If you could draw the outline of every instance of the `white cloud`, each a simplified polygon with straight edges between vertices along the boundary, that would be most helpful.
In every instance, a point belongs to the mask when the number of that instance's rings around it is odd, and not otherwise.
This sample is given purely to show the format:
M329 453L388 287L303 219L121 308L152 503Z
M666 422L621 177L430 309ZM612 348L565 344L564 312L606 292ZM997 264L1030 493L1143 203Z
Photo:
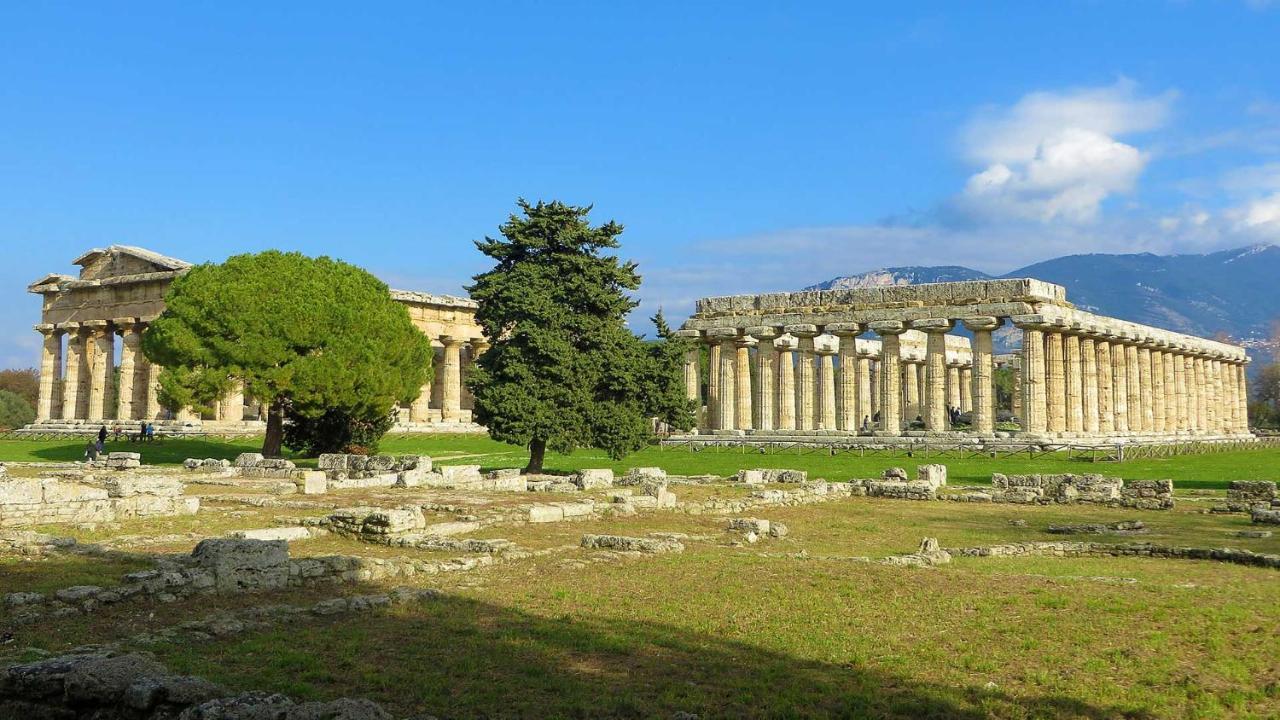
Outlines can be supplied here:
M1130 191L1149 161L1150 154L1116 138L1157 129L1166 123L1175 95L1171 91L1158 96L1140 97L1133 82L1122 80L1108 87L1028 94L1010 108L982 110L962 133L965 156L985 168L970 177L958 202L962 209L987 219L1018 219L1045 222L1057 220L1079 223L1097 220L1102 202L1110 196Z
M1239 207L1228 211L1228 217L1235 221L1237 229L1251 233L1262 238L1280 240L1280 192L1253 200Z

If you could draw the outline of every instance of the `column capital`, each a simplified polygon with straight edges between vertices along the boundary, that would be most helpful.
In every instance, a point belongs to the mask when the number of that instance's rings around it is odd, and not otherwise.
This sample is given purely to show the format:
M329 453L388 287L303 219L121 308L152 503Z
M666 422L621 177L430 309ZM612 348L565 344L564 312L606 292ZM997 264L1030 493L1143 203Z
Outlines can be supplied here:
M770 340L779 336L782 334L779 328L774 326L760 326L750 326L745 328L744 333L760 341Z
M863 323L849 322L841 322L828 324L824 326L824 332L840 337L847 337L852 338L862 334L866 331L866 327Z
M749 335L745 335L737 338L735 341L735 346L739 348L748 348L755 347L758 343L757 339Z
M477 352L482 352L491 346L490 345L486 338L471 338L470 343L473 350Z
M960 321L967 330L974 331L990 331L999 328L1003 323L1002 318L991 316L975 316L963 318Z
M738 337L738 332L737 328L713 328L705 331L706 338L710 342L720 342L733 340Z
M1031 314L1029 315L1020 315L1012 316L1011 319L1015 326L1021 329L1042 331L1052 327L1052 322L1046 316L1038 314Z
M894 335L899 335L903 333L908 329L903 321L891 320L883 320L881 321L874 321L869 323L869 329L881 336Z
M810 324L790 324L783 327L786 333L801 338L813 338L820 334L816 325Z
M55 324L49 323L43 323L32 326L34 330L46 336L59 332L60 330Z
M98 331L106 330L108 327L108 321L104 320L87 320L81 322L81 328L86 330L93 331L97 330Z
M917 330L927 333L945 333L950 331L954 328L955 320L947 318L925 318L910 321L911 328Z
M80 322L71 321L60 323L56 325L57 329L67 332L75 332L79 330L81 326Z
M814 346L814 353L821 355L833 355L838 352L839 346L838 340L833 335L824 335L816 336Z
M680 329L672 333L673 337L684 339L699 339L701 336L701 332L697 330L687 329Z
M444 346L449 348L461 346L464 342L464 339L455 336L447 335L442 335L437 338Z
M795 336L788 334L784 334L773 341L774 347L779 350L794 350L798 348L798 340Z

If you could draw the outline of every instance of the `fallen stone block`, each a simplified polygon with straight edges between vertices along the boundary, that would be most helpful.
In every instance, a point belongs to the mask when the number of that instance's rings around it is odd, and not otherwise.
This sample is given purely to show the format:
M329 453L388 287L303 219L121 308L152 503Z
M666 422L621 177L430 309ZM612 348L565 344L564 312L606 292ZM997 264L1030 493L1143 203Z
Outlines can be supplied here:
M612 469L584 469L579 471L575 474L573 483L583 490L587 490L611 487L614 481L614 474Z
M771 524L769 520L753 518L730 518L727 523L729 531L748 532L753 532L759 535L764 535L769 533Z
M1251 512L1251 519L1253 523L1260 524L1273 524L1280 525L1280 510L1274 510L1262 507L1255 507Z
M297 482L297 490L300 494L309 495L322 495L327 493L328 487L328 480L326 474L322 471L304 471L301 475Z
M241 453L236 458L233 464L236 468L252 467L256 466L266 458L260 453Z
M278 527L270 528L243 530L232 533L232 537L239 539L270 541L274 540L293 541L310 539L310 531L304 527Z
M612 535L597 535L587 534L582 537L581 546L588 549L599 549L629 552L660 553L683 552L684 544L674 540L651 538L641 538Z
M535 505L529 508L528 522L533 523L557 522L564 519L564 513L562 508L557 505Z
M652 481L665 481L668 475L664 469L657 467L639 467L629 469L620 480L617 481L617 484L626 486L631 485L638 485Z
M926 464L918 466L917 471L917 479L922 482L932 485L935 489L947 485L947 466L940 464Z
M192 557L197 566L212 573L215 590L219 592L278 589L287 586L290 572L287 542L281 540L265 541L245 539L207 539L200 542L192 552Z

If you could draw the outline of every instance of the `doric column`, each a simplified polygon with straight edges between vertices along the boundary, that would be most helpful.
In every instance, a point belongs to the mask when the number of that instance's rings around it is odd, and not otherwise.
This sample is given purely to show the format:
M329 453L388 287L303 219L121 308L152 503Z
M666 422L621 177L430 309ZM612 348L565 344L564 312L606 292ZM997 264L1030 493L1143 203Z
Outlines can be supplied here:
M245 399L243 382L236 380L227 394L220 402L220 415L219 419L225 422L242 422L244 418Z
M908 425L917 417L923 415L923 405L920 399L920 376L915 363L908 357L903 357L901 361L901 368L902 381L901 386L903 394L901 411Z
M161 419L164 409L160 404L158 395L159 387L159 379L162 367L144 359L144 366L140 377L145 378L145 397L143 413L140 419L144 419L149 421Z
M794 378L795 370L795 351L799 342L793 335L785 334L774 341L774 347L777 352L778 381L777 394L777 427L781 430L796 430L796 394Z
M1154 431L1153 379L1152 370L1152 361L1150 348L1144 344L1137 348L1139 378L1139 401L1142 411L1142 432L1149 434Z
M115 332L121 336L121 348L115 414L116 420L125 421L135 419L135 384L138 366L136 362L141 338L136 321L132 318L117 318L112 321Z
M1188 346L1187 353L1183 356L1185 392L1187 408L1187 425L1189 432L1198 433L1202 431L1200 408L1200 381L1197 376L1197 367L1196 358Z
M863 327L857 323L839 323L826 325L825 331L837 337L839 345L839 364L836 393L837 428L847 432L856 432L866 406L859 405L858 392L858 359L856 343L856 337L863 332Z
M1045 383L1046 378L1044 318L1038 315L1014 316L1013 321L1023 332L1021 367L1022 374L1021 393L1021 418L1024 432L1034 434L1041 434L1047 431L1047 397Z
M1176 391L1176 385L1174 375L1174 361L1173 348L1170 344L1161 353L1161 372L1163 384L1164 410L1165 417L1164 432L1169 433L1176 433L1180 428L1178 414Z
M961 368L958 362L949 362L946 369L946 405L950 408L960 409L962 404L961 395Z
M79 414L80 400L81 375L87 373L87 368L84 368L85 348L85 331L81 329L80 324L72 322L59 325L67 330L66 364L63 385L62 397L63 401L61 418L65 420L83 419L83 415Z
M90 354L88 359L90 370L89 374L88 399L86 419L92 422L99 422L103 420L108 378L108 366L113 350L112 335L107 327L107 321L86 321L81 325L90 328L86 334L86 348Z
M736 328L717 328L707 331L708 340L716 343L718 365L711 371L718 376L717 388L716 429L725 430L735 429L737 420L736 405L737 396L736 387L736 361L737 353L736 342L738 335Z
M861 431L863 427L869 428L876 411L874 398L876 394L872 370L873 360L870 352L859 348L856 361L856 426L849 429Z
M751 362L750 349L756 345L757 341L749 336L741 336L735 342L735 359L734 363L735 377L735 428L744 430L753 428Z
M882 395L881 384L881 376L879 360L879 353L868 351L868 356L872 358L869 364L870 396L870 417L874 419L879 412Z
M1214 417L1213 431L1217 434L1223 433L1226 427L1225 418L1226 405L1221 372L1221 363L1218 358L1214 357L1208 360L1211 371L1211 391L1213 395Z
M711 429L720 429L720 372L721 350L719 338L713 338L709 331L706 340L709 348L708 377L708 389L706 403L707 426Z
M42 352L40 370L36 422L44 422L50 420L53 416L55 388L60 381L62 332L52 324L35 325L35 329L43 335Z
M1109 436L1118 430L1115 423L1113 377L1112 345L1108 336L1095 339L1097 379L1096 393L1097 397L1098 419L1098 433L1103 436Z
M1022 359L1020 355L1015 362L1011 362L1013 378L1013 388L1010 400L1010 408L1014 417L1020 420L1023 418L1023 393L1024 383L1022 363Z
M994 434L995 410L993 379L993 354L992 331L1000 326L1001 320L995 317L975 317L963 319L964 326L973 333L973 345L972 416L973 430L982 436ZM1019 388L1014 389L1015 394L1019 394Z
M1247 385L1247 378L1246 365L1248 360L1247 357L1244 361L1236 365L1238 395L1237 400L1239 404L1239 409L1238 430L1243 433L1247 433L1249 430L1247 407L1248 400Z
M796 369L796 402L797 430L812 430L816 428L817 420L815 411L816 399L816 388L814 372L814 339L818 333L816 326L809 324L785 325L786 332L799 338Z
M1218 361L1223 390L1224 406L1224 416L1223 433L1235 433L1237 405L1235 394L1234 370L1231 362L1224 357Z
M912 366L917 376L915 385L916 391L916 395L914 399L917 409L917 414L923 422L925 413L927 388L927 364L923 356L916 358Z
M1063 334L1064 354L1065 414L1067 431L1073 433L1082 433L1084 429L1083 388L1083 369L1082 352L1079 335L1073 332Z
M1152 418L1153 422L1151 431L1157 433L1164 433L1166 429L1166 421L1165 394L1163 375L1163 359L1161 351L1157 348L1150 348L1151 396Z
M1175 430L1182 433L1187 433L1190 429L1188 414L1188 406L1186 376L1185 371L1186 366L1185 357L1181 351L1183 347L1179 346L1174 351L1168 354L1172 364L1173 380L1173 394L1175 418Z
M1079 351L1081 370L1082 408L1083 418L1083 432L1088 435L1095 436L1099 434L1099 402L1097 352L1095 338L1090 334L1084 334L1079 339L1080 346Z
M1130 432L1143 433L1148 430L1142 395L1142 361L1138 346L1134 344L1127 344L1125 350L1128 414Z
M776 328L768 326L753 326L746 329L747 333L757 341L756 358L756 381L753 401L754 427L760 430L772 430L775 426L775 400L777 393L775 384L776 372L776 348L773 341L780 335Z
M444 347L442 374L442 421L447 422L459 422L461 418L461 349L464 339L446 335L439 338Z
M1128 387L1129 373L1127 347L1119 337L1111 343L1112 366L1113 401L1115 433L1126 434L1131 431L1129 421L1129 391Z
M698 330L682 329L672 333L673 337L680 339L687 343L689 348L684 355L682 368L686 399L694 402L694 430L699 426L702 405L701 400L700 365L701 355L700 348L701 334Z
M815 412L816 429L824 430L837 430L835 359L838 348L838 340L833 336L824 334L814 338L814 349L816 360L817 405Z
M964 413L971 413L973 409L972 392L972 387L973 377L971 365L962 365L959 369L960 397L960 411Z
M906 330L902 321L879 321L870 323L870 329L881 337L881 349L880 368L881 388L879 409L881 433L894 436L901 434L902 417L901 412L901 391L899 384L901 374L900 335Z
M926 333L925 384L923 416L926 430L938 432L947 430L948 424L947 401L947 389L948 371L946 353L946 335L954 326L954 320L942 318L931 318L913 321L912 328Z
M1067 428L1064 335L1056 326L1045 331L1045 363L1046 371L1045 380L1047 411L1047 430L1052 433L1063 433Z
M1208 415L1204 365L1202 356L1196 355L1192 357L1192 371L1190 392L1193 394L1195 407L1194 425L1197 433L1204 434L1209 430L1207 420Z

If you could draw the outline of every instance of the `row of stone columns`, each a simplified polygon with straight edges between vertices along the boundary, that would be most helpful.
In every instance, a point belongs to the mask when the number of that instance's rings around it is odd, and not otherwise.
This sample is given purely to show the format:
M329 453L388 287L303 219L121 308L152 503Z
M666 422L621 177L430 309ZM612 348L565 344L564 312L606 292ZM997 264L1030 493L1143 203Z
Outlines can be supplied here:
M918 414L928 432L949 430L948 409L971 411L971 430L982 436L995 432L993 331L1002 326L1003 318L983 316L958 320L941 318L848 323L710 329L699 335L710 345L711 366L703 427L721 430L832 430L856 432L866 429L870 417L877 433L895 435ZM1042 316L1019 316L1012 319L1024 334L1013 408L1026 434L1062 437L1187 434L1203 436L1245 434L1248 430L1245 361L1233 357L1159 339L1046 322ZM945 339L959 321L972 335L972 360L967 365L948 361ZM923 365L909 362L902 349L901 335L911 329L927 335ZM685 378L689 398L699 400L697 351L686 357ZM879 356L856 345L854 338L869 329L881 337ZM752 385L751 354L753 347L756 373Z
M1180 434L1217 435L1240 434L1248 431L1245 363L1220 355L1153 339L1046 323L1040 316L1014 317L1014 322L1024 332L1021 365L1021 416L1026 432L1053 435L1157 435Z
M37 409L37 422L47 422L52 420L96 422L107 420L159 420L164 412L157 398L159 367L148 362L140 351L140 340L146 324L133 318L121 318L110 321L96 320L37 325L35 329L44 335ZM114 365L116 335L122 336L117 387L112 391L112 380L117 370Z
M857 323L824 325L797 325L715 329L705 332L710 358L704 427L723 430L737 429L857 432L874 427L878 414L890 412L877 423L883 427L900 428L903 408L929 408L924 414L927 428L943 431L949 427L948 409L972 410L975 399L992 398L989 387L985 393L973 391L973 367L947 358L944 333L932 337L922 363L908 362L899 350L897 333L884 333L879 355L868 342L860 344L854 339L866 329ZM687 396L700 402L699 351L693 348L685 357L684 378ZM893 395L892 401L885 401L886 392Z
M466 375L476 359L488 349L488 343L482 339L470 339L447 335L443 335L432 339L435 350L433 380L421 388L420 394L409 407L409 420L414 423L445 422L462 422L470 419L465 410L470 403L470 396L465 387Z

